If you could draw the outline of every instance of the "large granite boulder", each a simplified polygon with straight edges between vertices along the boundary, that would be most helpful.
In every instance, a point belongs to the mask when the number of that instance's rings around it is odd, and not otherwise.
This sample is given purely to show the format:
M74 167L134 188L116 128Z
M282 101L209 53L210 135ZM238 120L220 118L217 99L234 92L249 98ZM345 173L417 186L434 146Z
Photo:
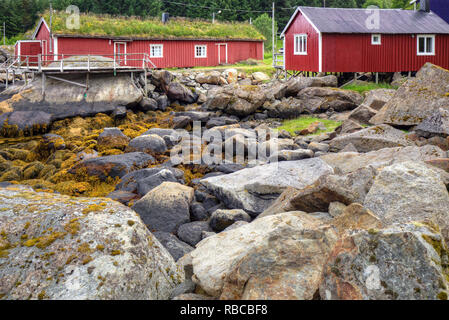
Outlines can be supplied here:
M306 160L282 162L253 167L241 170L231 174L208 178L201 180L201 184L203 185L218 198L224 202L227 207L231 208L242 209L252 215L258 215L270 206L275 199L288 187L303 188L314 183L322 176L333 172L332 168L319 159L304 159Z
M153 189L134 205L133 208L140 216L151 231L163 231L172 233L177 231L180 225L190 222L190 204L192 203L194 196L194 189L174 182L165 182Z
M123 134L119 128L105 128L99 136L97 140L97 147L98 151L101 151L111 149L118 149L122 150L126 148L130 140L127 136Z
M27 188L16 186L0 190L0 277L0 298L24 300L31 299L68 300L135 300L168 299L172 291L183 279L184 275L177 267L173 259L132 210L116 202L107 199L87 198L76 199L55 194L37 193Z
M242 117L247 116L255 112L258 108L262 106L266 99L265 93L261 87L249 85L237 85L228 85L217 90L215 94L209 97L204 106L207 109L213 111L222 111L232 115L240 116Z
M397 163L382 169L374 181L373 185L365 198L364 206L378 216L381 220L387 224L426 220L434 221L440 225L444 237L449 240L449 194L445 184L448 180L448 174L441 170L429 166L421 162L409 161Z
M150 155L140 152L133 152L120 155L116 155L86 159L77 164L69 170L69 173L76 174L85 174L98 177L102 180L105 180L109 177L114 178L118 177L120 178L131 172L148 166L156 160Z
M193 247L177 238L176 236L171 233L162 231L155 231L154 235L164 247L168 251L175 261L177 261L190 252L194 250Z
M330 226L322 225L321 221L301 212L296 212L267 217L214 236L209 237L199 243L196 249L190 253L192 260L194 274L193 279L208 295L222 299L264 300L269 299L292 299L311 300L317 291L325 262L337 239L336 234Z
M396 90L392 89L376 89L368 92L363 103L363 105L374 110L379 111L388 101L392 99L396 92Z
M285 98L280 101L276 100L273 102L265 102L263 107L267 112L268 116L272 118L291 119L299 117L306 110L301 100L297 99L293 97L288 97L290 98Z
M358 231L346 236L337 243L325 268L323 281L320 286L320 295L322 299L333 300L448 300L448 282L447 271L448 252L442 236L434 227L419 223L394 226L383 230L372 229Z
M200 73L196 76L195 81L201 84L207 84L216 85L220 85L222 80L221 81L222 76L220 72L218 71L212 71L208 73Z
M389 165L393 163L408 161L429 161L447 157L447 152L445 152L438 147L429 145L421 147L412 146L406 147L387 148L366 153L349 152L333 153L322 156L320 158L334 169L336 173L349 173L368 166L372 166L378 168Z
M290 96L296 96L302 90L309 87L338 87L338 80L336 76L330 75L331 76L319 77L296 77L291 79L286 83L285 96L289 97Z
M422 122L415 128L415 132L420 136L428 138L435 136L441 136L445 137L449 136L449 111L441 108L436 111Z
M168 85L167 93L167 97L171 100L174 101L178 101L183 103L190 104L195 103L198 99L198 94L197 94L183 85L177 82L173 82Z
M413 141L409 139L405 133L388 125L380 125L368 128L352 133L339 136L331 141L330 144L331 149L339 151L345 148L348 144L352 144L356 148L358 152L368 152L386 148L411 146L414 145Z
M139 152L154 153L152 154L159 153L163 153L168 150L165 142L163 138L158 135L154 134L149 134L147 135L142 135L135 138L131 140L126 148L127 152Z
M303 103L308 112L315 113L325 112L330 109L339 112L356 109L363 101L363 96L354 91L323 87L309 87L300 91L297 96Z
M302 211L310 213L319 212L328 212L330 204L334 202L338 202L348 205L352 203L362 203L373 184L377 172L373 167L369 166L347 174L341 175L326 175L319 178L316 182L301 189L289 188L283 192L277 200L259 216L259 218L284 212L297 211Z
M449 97L447 94L449 91L449 71L430 63L426 63L417 74L416 78L410 79L398 89L396 93L371 120L371 124L386 124L402 126L411 126L419 124L441 108L449 111Z

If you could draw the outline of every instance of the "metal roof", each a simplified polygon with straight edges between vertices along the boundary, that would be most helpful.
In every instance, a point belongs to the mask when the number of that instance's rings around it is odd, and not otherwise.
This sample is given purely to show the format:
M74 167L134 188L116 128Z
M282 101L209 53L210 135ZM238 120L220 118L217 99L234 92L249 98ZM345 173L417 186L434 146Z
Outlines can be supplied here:
M449 34L449 24L433 12L428 12L397 9L379 9L379 28L370 28L370 17L373 17L374 11L369 9L326 8L314 7L298 7L294 14L285 28L281 36L283 36L300 11L314 26L317 31L324 33L368 33L391 34Z

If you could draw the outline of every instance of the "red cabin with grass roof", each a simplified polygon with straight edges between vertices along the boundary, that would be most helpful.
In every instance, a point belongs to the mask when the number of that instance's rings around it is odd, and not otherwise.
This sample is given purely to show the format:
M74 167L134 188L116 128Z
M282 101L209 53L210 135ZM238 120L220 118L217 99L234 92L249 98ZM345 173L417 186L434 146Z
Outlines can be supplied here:
M204 36L200 31L198 36L179 37L159 35L153 37L141 34L122 36L113 36L105 34L84 34L82 28L69 33L54 26L52 31L45 19L41 18L30 40L26 41L19 41L16 45L16 55L42 55L43 64L75 56L83 55L100 56L116 60L119 66L142 67L142 54L147 54L155 68L182 68L214 66L232 64L250 59L263 60L264 56L264 49L263 36L255 30L254 37L238 38L231 34L227 34L223 37ZM113 19L127 19L125 18L109 18ZM254 28L248 24L247 28ZM58 15L54 14L53 19Z
M445 68L449 70L449 24L438 15L430 10L428 6L423 6L420 10L384 9L373 10L365 9L353 9L298 7L282 33L284 41L284 69L289 70L312 72L402 72L418 71L425 63L430 62Z

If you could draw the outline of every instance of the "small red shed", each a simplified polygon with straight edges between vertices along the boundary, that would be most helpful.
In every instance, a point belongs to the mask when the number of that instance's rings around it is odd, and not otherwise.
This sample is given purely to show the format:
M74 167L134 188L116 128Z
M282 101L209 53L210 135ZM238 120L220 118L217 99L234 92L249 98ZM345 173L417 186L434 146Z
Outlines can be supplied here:
M184 68L200 66L216 66L222 64L231 64L249 59L263 60L264 54L263 36L250 26L244 26L251 29L251 33L257 36L238 39L231 34L221 38L208 36L204 37L199 33L198 37L193 36L187 37L159 36L151 36L151 34L143 34L120 36L113 36L106 32L94 35L83 33L83 26L78 30L66 34L64 29L57 29L66 22L54 24L52 32L44 17L38 23L31 40L40 44L39 53L43 54L43 63L69 58L70 56L83 55L101 56L118 59L121 66L140 67L142 63L142 54L147 54L157 68ZM19 41L16 46L16 54L24 55L30 51L23 49L29 47L31 42ZM127 18L112 18L119 21ZM119 58L119 54L125 55ZM102 16L101 19L108 19Z
M449 70L449 24L433 12L396 9L357 9L302 7L298 7L280 36L284 39L284 70L316 72L398 72L418 71L427 61Z

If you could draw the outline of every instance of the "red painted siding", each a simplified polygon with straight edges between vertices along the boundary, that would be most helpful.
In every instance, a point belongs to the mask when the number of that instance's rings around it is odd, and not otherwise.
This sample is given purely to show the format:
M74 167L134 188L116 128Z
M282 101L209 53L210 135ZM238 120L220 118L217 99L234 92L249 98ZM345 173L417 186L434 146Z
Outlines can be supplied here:
M436 52L435 56L417 56L417 36L400 34L396 35L381 35L381 45L371 45L371 34L323 34L323 72L387 72L418 71L426 62L430 62L445 68L449 68L449 35L436 35L435 40L436 48Z
M26 57L23 56L31 56L29 57L28 57L29 65L33 66L37 65L38 59L37 55L38 56L42 51L41 42L37 41L20 41L16 44L15 51L16 56L18 55L20 50L21 61L22 60L25 64L26 62Z
M154 41L140 40L128 41L126 50L127 54L137 54L134 56L128 56L128 59L142 59L141 53L145 53L150 54L150 44L163 44L163 58L150 58L157 68L208 66L214 66L219 64L218 49L219 51L219 44L227 44L228 60L230 64L251 58L259 60L263 59L263 41L228 41L224 42L210 41L198 41L190 40L186 41L176 40ZM60 37L58 40L58 54L68 56L86 54L108 56L112 57L114 53L114 40L91 38L65 38ZM195 45L207 45L207 58L195 58ZM128 60L126 65L137 66L141 66L142 62L132 61Z
M317 72L319 71L319 34L301 13L302 12L298 12L297 16L285 33L285 65L287 70L295 70ZM307 34L307 55L294 55L294 34Z
M54 58L50 56L45 56L47 55L51 55L54 53L49 50L53 48L50 48L50 32L45 23L42 23L36 36L35 40L40 40L42 44L41 48L42 60L44 64L54 60Z

